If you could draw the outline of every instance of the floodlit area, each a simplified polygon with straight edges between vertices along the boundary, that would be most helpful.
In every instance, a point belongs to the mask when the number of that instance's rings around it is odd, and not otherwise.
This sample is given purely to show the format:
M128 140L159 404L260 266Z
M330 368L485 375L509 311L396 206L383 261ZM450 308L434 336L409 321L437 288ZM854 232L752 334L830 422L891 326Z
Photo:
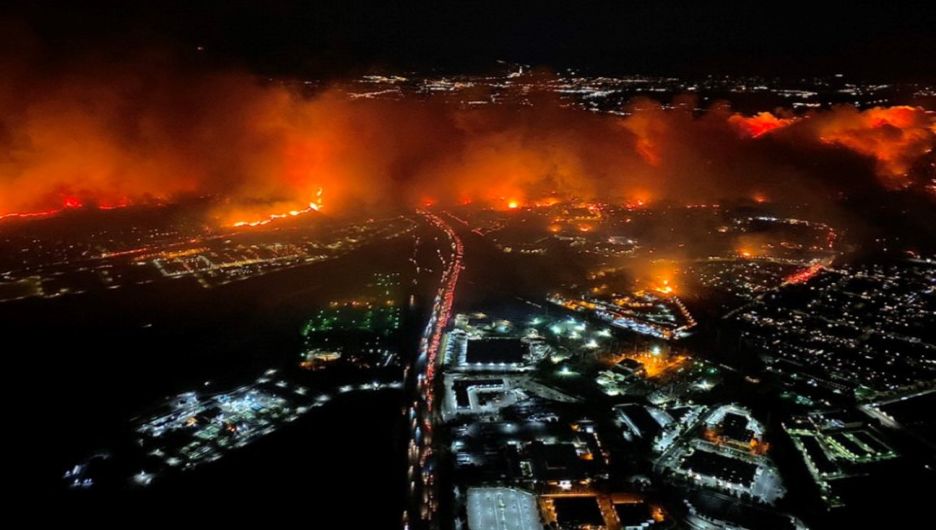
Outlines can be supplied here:
M657 446L663 452L656 462L657 469L666 469L673 475L694 484L739 497L746 496L768 504L773 504L787 493L778 470L767 454L770 445L764 440L764 426L754 418L749 410L734 404L727 404L715 408L704 414L693 414L687 417L693 422L691 427L672 431L657 439Z
M469 488L467 495L467 503L468 525L469 530L543 530L536 498L532 493L513 488L503 487Z
M678 297L667 292L653 292L641 290L632 293L599 297L588 293L577 297L553 294L548 298L551 303L574 312L592 314L618 328L652 337L668 340L685 338L698 323Z
M143 468L128 479L137 486L148 486L163 473L188 470L220 459L230 452L245 446L314 410L331 402L333 395L329 393L314 393L307 387L288 381L275 369L269 369L254 382L229 391L209 393L196 391L182 393L164 402L154 411L134 421L135 448L139 453L120 455L128 461ZM94 468L89 463L112 458L109 454L93 456L67 470L62 478L71 488L86 488L95 485ZM402 388L400 381L373 381L352 385L343 385L336 393L367 392Z
M826 506L833 508L845 506L847 500L841 495L839 485L851 478L863 476L875 464L896 459L900 454L885 441L879 429L858 417L852 417L840 411L826 411L790 418L783 426L801 457L820 492L821 499Z

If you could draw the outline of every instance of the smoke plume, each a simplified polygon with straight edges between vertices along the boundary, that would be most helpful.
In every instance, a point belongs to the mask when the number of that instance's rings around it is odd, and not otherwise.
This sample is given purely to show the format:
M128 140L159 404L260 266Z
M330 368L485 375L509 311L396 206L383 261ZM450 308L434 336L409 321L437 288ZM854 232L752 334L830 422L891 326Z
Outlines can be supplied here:
M860 109L844 106L796 117L791 114L743 116L718 103L700 114L688 98L667 109L652 100L632 100L624 117L591 113L567 107L548 94L538 95L534 106L491 105L469 108L430 99L376 100L350 98L337 87L308 94L281 84L260 82L243 72L196 73L156 54L131 64L89 60L63 67L36 68L21 42L17 54L0 54L0 215L83 205L112 206L201 195L219 196L224 204L216 214L220 223L263 218L271 214L320 207L327 211L420 204L479 202L499 207L530 202L553 194L604 199L702 201L760 194L779 197L847 188L853 180L876 178L885 189L910 186L912 166L934 149L936 118L918 107ZM848 173L828 170L843 163Z

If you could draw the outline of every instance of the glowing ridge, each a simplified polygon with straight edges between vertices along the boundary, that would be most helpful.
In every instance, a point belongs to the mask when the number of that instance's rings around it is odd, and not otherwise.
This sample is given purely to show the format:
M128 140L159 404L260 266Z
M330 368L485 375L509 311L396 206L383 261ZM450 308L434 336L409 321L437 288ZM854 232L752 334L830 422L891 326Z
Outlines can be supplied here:
M315 201L309 203L307 208L296 210L291 210L287 212L271 214L265 218L252 221L237 221L231 225L236 228L243 227L253 227L266 225L275 221L291 217L295 217L312 212L320 212L323 204L322 199L323 190L320 188L317 193Z

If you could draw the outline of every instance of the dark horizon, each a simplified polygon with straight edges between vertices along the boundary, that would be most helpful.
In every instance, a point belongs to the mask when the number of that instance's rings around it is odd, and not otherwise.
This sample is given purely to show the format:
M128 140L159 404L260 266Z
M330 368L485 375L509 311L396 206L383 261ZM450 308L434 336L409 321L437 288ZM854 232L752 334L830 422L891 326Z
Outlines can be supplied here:
M309 77L327 77L391 71L482 73L495 69L498 59L557 70L575 68L591 74L704 75L752 75L773 77L828 76L840 73L853 78L886 82L933 80L936 73L928 50L936 49L936 23L931 9L898 10L883 2L843 3L822 10L808 5L705 5L677 6L658 3L542 2L535 7L502 5L488 1L426 6L416 2L365 2L339 6L286 0L270 2L185 2L131 3L102 0L50 7L46 2L13 3L0 10L0 21L32 36L36 48L51 62L77 56L131 57L140 50L171 49L184 53L199 51L202 63L245 68L262 75Z

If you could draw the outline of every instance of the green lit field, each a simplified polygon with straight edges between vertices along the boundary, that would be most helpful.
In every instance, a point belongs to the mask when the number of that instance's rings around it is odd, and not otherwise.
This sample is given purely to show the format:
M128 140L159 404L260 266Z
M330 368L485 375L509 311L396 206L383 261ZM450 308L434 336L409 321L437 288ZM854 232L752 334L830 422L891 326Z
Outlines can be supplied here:
M340 307L322 309L306 322L301 333L305 337L318 333L359 331L385 335L389 335L399 329L401 320L401 311L399 307L393 306L365 306L348 305Z

